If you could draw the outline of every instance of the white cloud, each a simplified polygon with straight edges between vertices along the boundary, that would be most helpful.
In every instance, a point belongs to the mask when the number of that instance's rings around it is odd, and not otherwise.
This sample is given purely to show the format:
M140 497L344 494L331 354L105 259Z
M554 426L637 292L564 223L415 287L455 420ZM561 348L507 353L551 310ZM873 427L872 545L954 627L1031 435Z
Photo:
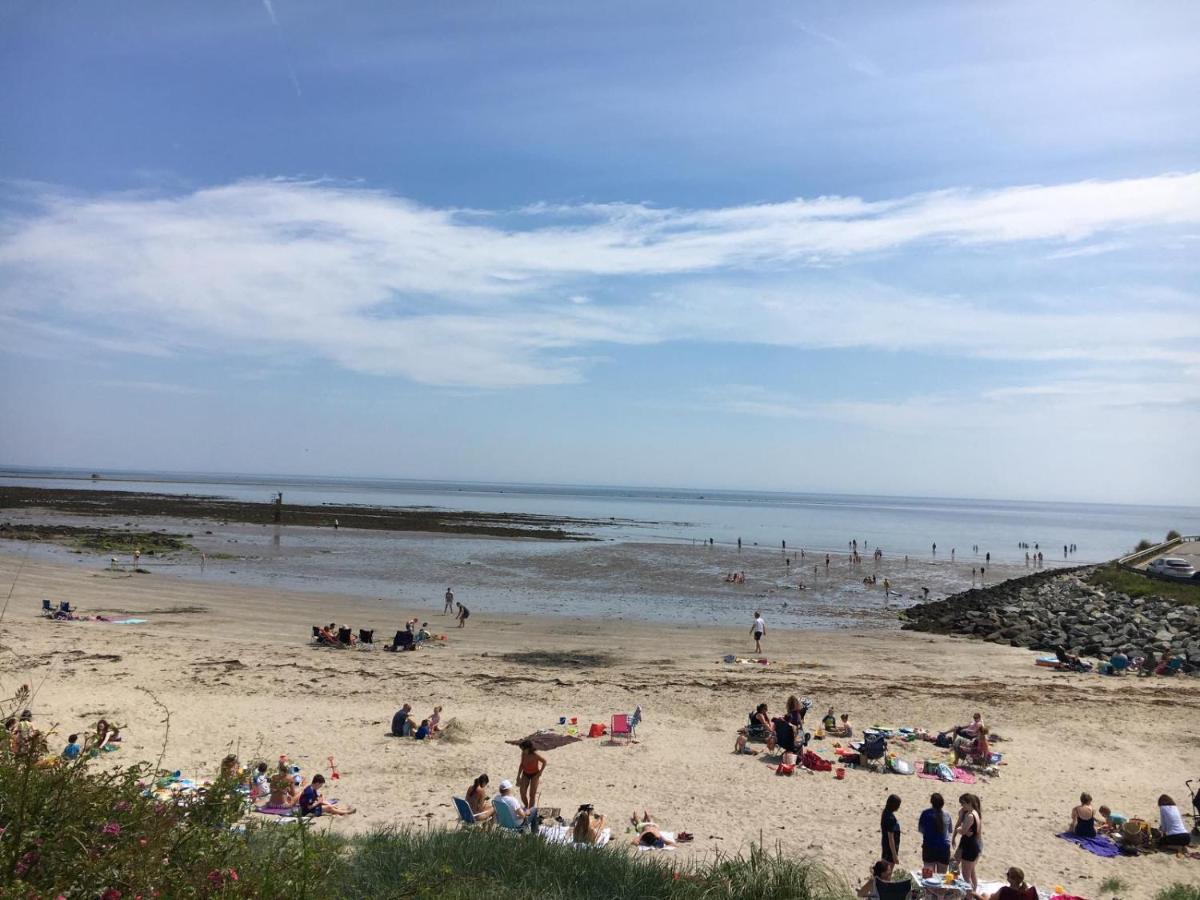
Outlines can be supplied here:
M86 197L44 190L17 211L0 214L0 314L24 330L55 330L137 350L147 334L167 335L150 353L188 347L257 352L264 346L324 357L348 368L446 386L499 387L578 381L596 343L644 344L683 339L824 347L879 347L1012 359L1148 360L1196 365L1200 319L1178 313L1196 300L1137 309L1082 302L1057 312L914 294L838 273L856 260L931 242L948 247L1047 242L1049 251L1101 247L1122 231L1200 224L1200 172L1135 179L982 191L952 190L882 201L835 197L702 210L665 209L639 204L537 205L514 211L435 209L378 191L324 182L258 179L174 195L134 193Z

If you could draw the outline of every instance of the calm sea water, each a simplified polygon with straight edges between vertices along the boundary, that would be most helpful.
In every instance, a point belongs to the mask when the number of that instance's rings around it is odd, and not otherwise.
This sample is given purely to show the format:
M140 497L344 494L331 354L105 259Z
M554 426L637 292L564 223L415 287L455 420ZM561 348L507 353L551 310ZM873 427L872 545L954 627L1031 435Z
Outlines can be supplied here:
M96 481L87 470L0 468L0 484L54 488L147 491L175 494L202 494L265 502L281 490L286 504L354 504L540 514L601 520L604 524L586 530L598 537L617 540L713 541L732 545L740 538L746 546L802 548L841 551L855 538L861 548L882 548L887 554L929 555L936 542L939 556L971 554L972 545L1002 561L1024 560L1020 542L1040 545L1048 560L1062 560L1064 543L1078 546L1072 561L1099 561L1127 553L1140 538L1160 539L1172 528L1187 534L1200 534L1200 509L1126 505L671 489L456 482L388 479L240 475L155 472L102 472Z

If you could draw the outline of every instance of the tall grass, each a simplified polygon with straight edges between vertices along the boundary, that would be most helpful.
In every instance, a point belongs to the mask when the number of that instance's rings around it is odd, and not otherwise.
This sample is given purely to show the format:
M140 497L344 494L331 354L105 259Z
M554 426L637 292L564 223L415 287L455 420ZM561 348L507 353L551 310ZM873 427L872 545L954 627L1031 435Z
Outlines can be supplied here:
M535 897L551 900L625 900L669 898L681 900L784 900L841 900L851 895L846 885L817 863L755 848L747 855L673 868L666 856L639 854L628 846L583 850L492 830L425 832L385 829L355 840L339 895L348 898L438 898L442 900L514 900Z
M1200 885L1194 884L1176 883L1161 890L1155 895L1155 900L1200 900Z

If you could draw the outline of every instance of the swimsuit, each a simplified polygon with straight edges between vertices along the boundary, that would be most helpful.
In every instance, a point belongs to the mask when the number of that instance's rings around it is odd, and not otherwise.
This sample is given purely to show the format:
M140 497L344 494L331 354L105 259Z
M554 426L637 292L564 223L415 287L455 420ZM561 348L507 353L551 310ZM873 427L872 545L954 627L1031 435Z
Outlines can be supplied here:
M977 827L973 819L970 819L970 826L972 830L972 834L963 834L960 841L959 850L961 857L963 861L972 862L976 861L981 854L982 849L977 834Z
M1094 817L1086 819L1078 818L1073 832L1076 837L1091 838L1096 836Z

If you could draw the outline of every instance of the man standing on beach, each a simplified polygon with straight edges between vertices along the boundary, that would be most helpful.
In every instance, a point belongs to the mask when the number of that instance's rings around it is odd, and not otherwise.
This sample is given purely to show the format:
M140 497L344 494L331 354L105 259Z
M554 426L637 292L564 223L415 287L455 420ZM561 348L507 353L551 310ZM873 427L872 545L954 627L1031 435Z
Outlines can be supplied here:
M449 586L446 590L444 597L445 603L443 614L453 614L454 608L454 595Z
M755 653L762 653L761 640L765 635L766 631L766 626L760 611L756 610L754 614L755 616L751 632L755 642Z

